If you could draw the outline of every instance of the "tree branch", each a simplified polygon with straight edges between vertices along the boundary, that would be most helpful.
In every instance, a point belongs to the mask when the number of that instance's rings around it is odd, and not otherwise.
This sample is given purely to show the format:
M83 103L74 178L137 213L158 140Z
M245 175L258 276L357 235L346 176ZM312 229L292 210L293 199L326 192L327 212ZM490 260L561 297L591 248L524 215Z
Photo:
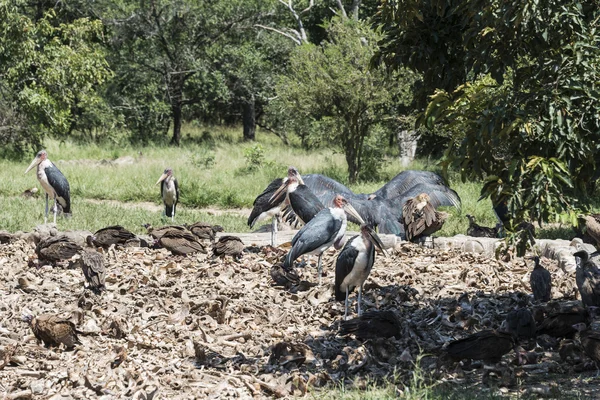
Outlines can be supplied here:
M297 45L301 45L302 43L301 37L299 33L296 31L292 30L296 35L298 37L294 37L292 34L284 32L278 29L264 25L256 24L253 26L258 27L267 30L273 31L282 35L294 41Z
M336 0L338 7L340 10L342 14L343 18L348 18L347 14L341 0Z

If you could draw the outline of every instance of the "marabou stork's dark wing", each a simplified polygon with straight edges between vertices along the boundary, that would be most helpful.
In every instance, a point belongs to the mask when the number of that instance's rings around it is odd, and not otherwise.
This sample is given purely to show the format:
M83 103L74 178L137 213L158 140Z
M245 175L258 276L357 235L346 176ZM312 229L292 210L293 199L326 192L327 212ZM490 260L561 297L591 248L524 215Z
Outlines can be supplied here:
M323 204L311 190L305 185L299 184L295 191L291 192L288 194L290 205L294 213L300 220L306 224L316 216L319 212L325 208Z
M363 339L369 339L399 337L401 336L401 325L400 321L393 311L389 310L383 311L370 311L363 313L360 317L340 322L340 334L343 335L353 334L357 337Z
M275 198L271 199L274 193L280 188L283 183L283 178L279 178L272 181L262 193L258 195L254 201L252 210L248 220L248 224L251 228L258 222L266 217L266 213L276 207L279 207L285 200L287 192L283 191Z
M345 293L340 288L345 278L352 271L356 259L359 253L358 249L352 245L353 241L358 238L360 239L358 234L349 240L348 241L338 256L336 261L335 278L335 297L337 301L341 301L345 300Z
M45 168L44 172L45 172L48 182L52 187L56 193L58 201L62 208L64 213L71 213L70 188L69 184L66 178L58 168L53 164L49 167Z
M328 177L318 174L309 174L302 176L304 183L315 195L323 204L325 207L329 207L333 206L333 200L337 194L341 194L344 198L350 202L353 199L366 199L367 195L354 193L346 186Z
M393 178L386 184L374 193L378 197L389 199L393 199L403 195L413 187L419 184L423 184L447 186L445 180L439 175L429 171L407 170L400 173Z
M180 196L180 192L178 183L177 179L174 178L173 180L176 192L176 197L174 201L174 205L176 205L178 203Z
M414 186L400 196L394 199L391 199L392 204L401 207L408 199L416 196L422 193L428 194L430 198L430 203L435 208L442 206L452 206L460 210L461 206L461 200L458 193L446 186L440 185L422 183Z
M399 236L404 237L404 228L400 223L392 204L386 199L376 197L370 200L366 199L354 199L349 201L366 223L374 227L377 227L380 233L389 234L393 234ZM356 220L352 216L348 216L348 220L356 224L360 225L360 222ZM401 214L401 208L399 213Z
M285 267L290 267L295 259L302 255L313 251L317 249L321 246L334 240L335 236L341 228L342 224L341 220L335 218L328 207L319 213L294 236L292 240L292 248L286 257L284 264Z

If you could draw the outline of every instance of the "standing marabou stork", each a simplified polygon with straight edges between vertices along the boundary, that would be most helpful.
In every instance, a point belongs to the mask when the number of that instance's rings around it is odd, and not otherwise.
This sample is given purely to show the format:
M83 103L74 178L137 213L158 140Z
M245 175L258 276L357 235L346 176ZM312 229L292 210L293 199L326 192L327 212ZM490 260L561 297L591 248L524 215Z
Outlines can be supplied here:
M362 293L363 285L369 275L374 263L375 257L375 247L379 248L386 256L386 254L380 239L371 226L364 224L361 227L361 234L353 237L348 241L339 255L336 262L335 279L335 296L337 301L345 300L345 309L344 320L347 320L348 310L348 304L349 292L358 286L357 311L359 317L362 315L361 308Z
M170 217L173 222L176 211L176 206L178 202L180 194L179 191L178 183L173 174L172 168L166 168L156 184L157 185L161 182L161 196L163 200L163 204L165 205L165 217Z
M286 193L282 191L276 194L281 187L286 183L288 178L278 178L272 181L262 193L258 195L254 201L252 210L247 222L249 227L253 228L255 224L270 217L272 218L271 235L271 245L275 247L278 228L278 223L280 215L286 203ZM299 173L295 167L291 166L288 169L288 175L297 176L302 183Z
M306 186L298 176L292 173L288 173L288 178L275 193L272 197L279 197L283 192L287 192L287 200L291 209L296 216L305 224L309 222L313 218L322 210L326 208L308 186ZM284 210L284 215L291 215L288 219L293 221L295 218L289 210L286 213Z
M333 207L323 209L300 230L296 233L292 240L292 247L285 259L283 265L284 269L288 270L292 267L294 260L305 254L313 255L318 255L318 267L319 283L321 283L322 267L322 253L332 245L337 249L343 248L347 222L346 213L361 221L362 219L359 214L349 202L339 194L334 200Z
M49 206L48 202L49 196L54 200L54 223L56 223L57 209L57 202L62 208L64 214L71 214L70 189L69 183L66 178L61 172L48 158L46 150L40 150L25 172L25 174L30 171L33 167L37 166L37 178L46 193L46 203L44 223L47 223L47 219L49 210Z

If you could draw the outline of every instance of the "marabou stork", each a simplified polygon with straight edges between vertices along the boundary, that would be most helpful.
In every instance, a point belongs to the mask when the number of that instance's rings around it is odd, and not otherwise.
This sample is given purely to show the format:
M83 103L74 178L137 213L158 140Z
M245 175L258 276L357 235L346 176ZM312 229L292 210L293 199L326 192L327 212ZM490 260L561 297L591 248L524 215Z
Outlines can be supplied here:
M25 174L30 171L33 167L37 166L37 178L46 193L46 204L44 222L46 225L49 209L49 196L54 200L54 223L56 223L57 209L57 202L61 207L64 214L71 214L70 187L66 178L62 173L48 158L46 150L40 150L37 154L25 172Z
M369 275L375 260L375 247L379 248L386 256L386 253L380 239L371 226L364 224L360 228L361 234L353 237L348 241L338 256L336 263L335 276L335 296L337 301L345 301L345 307L344 320L347 320L348 310L348 303L349 293L356 287L358 288L357 307L357 311L359 318L361 315L361 305L363 285Z
M430 171L410 170L406 170L401 172L374 193L369 196L374 197L379 197L387 199L392 199L403 196L411 188L420 184L435 185L448 187L446 181L439 175Z
M288 253L284 261L283 267L289 270L296 259L305 254L313 254L318 255L318 267L319 283L321 282L322 268L322 253L332 245L338 250L344 245L345 233L347 225L347 213L360 221L361 217L350 203L343 196L339 195L334 199L334 206L332 207L323 209L300 230L296 233L292 240L292 248Z
M323 204L307 186L293 173L289 173L287 179L275 193L272 198L280 197L282 192L287 192L287 200L294 215L300 219L305 225L322 210L326 207ZM286 213L284 210L284 216Z
M282 191L275 196L276 192L284 185L288 178L278 178L272 181L262 193L258 195L254 201L252 210L247 222L249 227L252 228L259 222L271 217L271 245L275 247L279 219L286 202L286 192ZM287 173L298 177L299 181L302 182L299 174L295 167L290 166Z
M161 195L163 202L165 206L165 216L170 217L173 222L176 211L176 206L178 202L180 194L177 179L173 175L173 169L169 167L164 170L164 172L156 183L156 185L161 184Z
M544 302L550 301L551 297L552 280L550 272L541 265L539 256L534 256L527 258L534 261L534 268L530 276L530 285L534 296L534 300Z
M584 250L580 250L574 254L577 266L576 271L576 283L581 296L582 303L587 307L600 307L600 271L594 261L590 259L588 252Z
M442 227L448 214L436 211L432 203L429 195L425 193L421 193L415 197L407 200L404 204L402 211L405 231L407 240L414 241L422 237L431 235Z

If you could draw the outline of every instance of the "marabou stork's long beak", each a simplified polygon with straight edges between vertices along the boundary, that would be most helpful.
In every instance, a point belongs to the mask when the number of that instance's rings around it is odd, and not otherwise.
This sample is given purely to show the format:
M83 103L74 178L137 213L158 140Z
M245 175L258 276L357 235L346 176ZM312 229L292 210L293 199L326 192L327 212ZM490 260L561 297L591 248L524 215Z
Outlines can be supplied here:
M282 192L286 191L288 186L291 182L291 180L289 179L284 179L284 181L280 187L276 190L269 200L270 201L274 199L279 197L282 193Z
M356 210L350 203L346 202L343 207L345 212L349 215L353 217L357 220L358 220L360 224L364 224L365 222L363 218L361 216Z
M168 176L168 174L167 173L163 173L159 179L156 183L155 185L157 185L167 178Z
M371 241L374 245L377 248L383 253L386 258L388 257L388 253L385 251L384 246L380 238L374 230L370 227L369 227L367 231L368 232L367 239Z
M40 158L36 156L26 170L25 170L24 174L25 174L31 170L33 168L38 165L41 161L41 159Z

